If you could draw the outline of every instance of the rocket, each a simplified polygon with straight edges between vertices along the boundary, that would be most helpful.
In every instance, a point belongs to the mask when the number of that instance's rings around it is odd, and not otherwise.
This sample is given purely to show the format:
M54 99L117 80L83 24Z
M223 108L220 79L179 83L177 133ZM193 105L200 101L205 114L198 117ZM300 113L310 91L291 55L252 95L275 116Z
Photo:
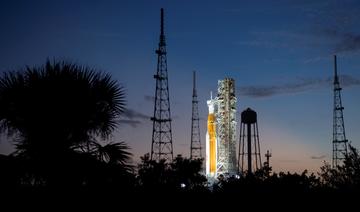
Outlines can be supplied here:
M215 177L216 175L217 161L217 146L216 131L216 127L215 112L214 112L216 101L217 100L213 99L211 94L211 99L207 101L207 103L209 111L207 123L206 144L206 176L211 177Z

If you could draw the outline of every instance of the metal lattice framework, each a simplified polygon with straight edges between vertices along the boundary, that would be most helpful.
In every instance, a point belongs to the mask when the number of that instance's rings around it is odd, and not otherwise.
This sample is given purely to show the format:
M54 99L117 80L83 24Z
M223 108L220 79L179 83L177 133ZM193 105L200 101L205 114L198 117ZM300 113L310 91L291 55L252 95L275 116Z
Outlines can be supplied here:
M348 140L346 138L345 134L345 130L343 114L344 107L342 106L341 95L341 89L338 75L337 74L337 66L336 55L334 55L334 97L333 120L333 150L332 165L334 169L340 165L341 165L347 154L347 144Z
M170 102L169 98L168 75L167 68L166 47L164 31L164 11L161 7L161 21L160 40L158 49L155 51L158 57L157 68L157 73L153 76L156 80L155 103L154 110L154 114L151 119L153 122L152 143L151 148L151 160L159 161L160 160L165 160L169 161L173 159L173 147L172 132L171 123Z
M216 112L217 146L217 168L216 175L219 176L220 175L235 174L237 170L236 157L236 102L237 100L235 96L235 80L228 78L218 81L218 93L216 98L217 108Z
M193 75L193 90L192 101L192 105L191 134L191 146L190 159L197 159L202 158L202 152L200 135L199 118L198 104L196 86L196 73L194 70Z
M256 170L262 167L259 138L257 120L257 113L249 108L241 113L241 122L240 131L238 165L239 173L243 174L245 170L245 161L247 161L247 171L250 175L254 170Z

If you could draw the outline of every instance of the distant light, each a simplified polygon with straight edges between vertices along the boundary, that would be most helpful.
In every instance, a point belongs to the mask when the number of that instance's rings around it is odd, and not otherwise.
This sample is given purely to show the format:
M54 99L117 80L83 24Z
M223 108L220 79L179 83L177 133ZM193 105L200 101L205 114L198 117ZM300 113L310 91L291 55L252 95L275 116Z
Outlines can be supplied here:
M187 186L183 183L180 184L181 188L185 188Z
M235 175L236 180L237 179L240 179L240 175Z

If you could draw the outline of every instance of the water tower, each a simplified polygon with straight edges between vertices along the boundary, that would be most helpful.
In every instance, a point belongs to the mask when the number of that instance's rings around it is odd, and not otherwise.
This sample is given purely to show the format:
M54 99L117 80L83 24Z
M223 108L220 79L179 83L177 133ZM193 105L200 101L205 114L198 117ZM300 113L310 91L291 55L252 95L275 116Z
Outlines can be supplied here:
M239 150L238 165L239 173L243 174L246 169L245 165L247 161L247 173L250 174L254 171L262 167L260 151L260 147L258 130L257 119L257 113L251 109L248 108L241 113L240 137L239 142Z

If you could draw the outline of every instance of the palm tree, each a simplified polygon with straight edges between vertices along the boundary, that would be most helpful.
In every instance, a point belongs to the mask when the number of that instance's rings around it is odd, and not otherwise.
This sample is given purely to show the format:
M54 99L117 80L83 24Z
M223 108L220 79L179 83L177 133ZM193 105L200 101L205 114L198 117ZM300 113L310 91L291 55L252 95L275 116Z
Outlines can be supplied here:
M109 75L88 67L65 62L52 62L48 60L44 66L38 67L27 67L23 70L15 72L6 72L0 79L0 132L7 132L9 136L13 136L16 147L16 155L30 160L37 164L41 164L40 171L47 170L57 167L63 166L64 161L69 161L68 157L76 157L75 153L84 152L90 153L90 146L99 139L105 139L112 134L117 125L117 120L124 111L125 101L124 89ZM124 143L109 145L124 151L117 151L117 161L124 166L129 156ZM112 157L113 152L109 151L108 155Z
M103 145L98 142L92 142L91 153L96 158L99 163L99 169L96 171L100 171L100 173L95 173L99 179L94 182L96 186L106 187L109 189L115 189L118 193L120 188L123 190L131 190L135 179L133 167L130 163L131 158L132 154L128 151L129 147L123 142L116 143L112 142Z
M103 145L97 142L93 142L93 144L92 153L97 157L99 161L112 165L120 165L125 168L127 169L131 169L131 166L128 165L132 155L129 151L128 153L129 147L123 142L115 143L111 142L107 144Z

